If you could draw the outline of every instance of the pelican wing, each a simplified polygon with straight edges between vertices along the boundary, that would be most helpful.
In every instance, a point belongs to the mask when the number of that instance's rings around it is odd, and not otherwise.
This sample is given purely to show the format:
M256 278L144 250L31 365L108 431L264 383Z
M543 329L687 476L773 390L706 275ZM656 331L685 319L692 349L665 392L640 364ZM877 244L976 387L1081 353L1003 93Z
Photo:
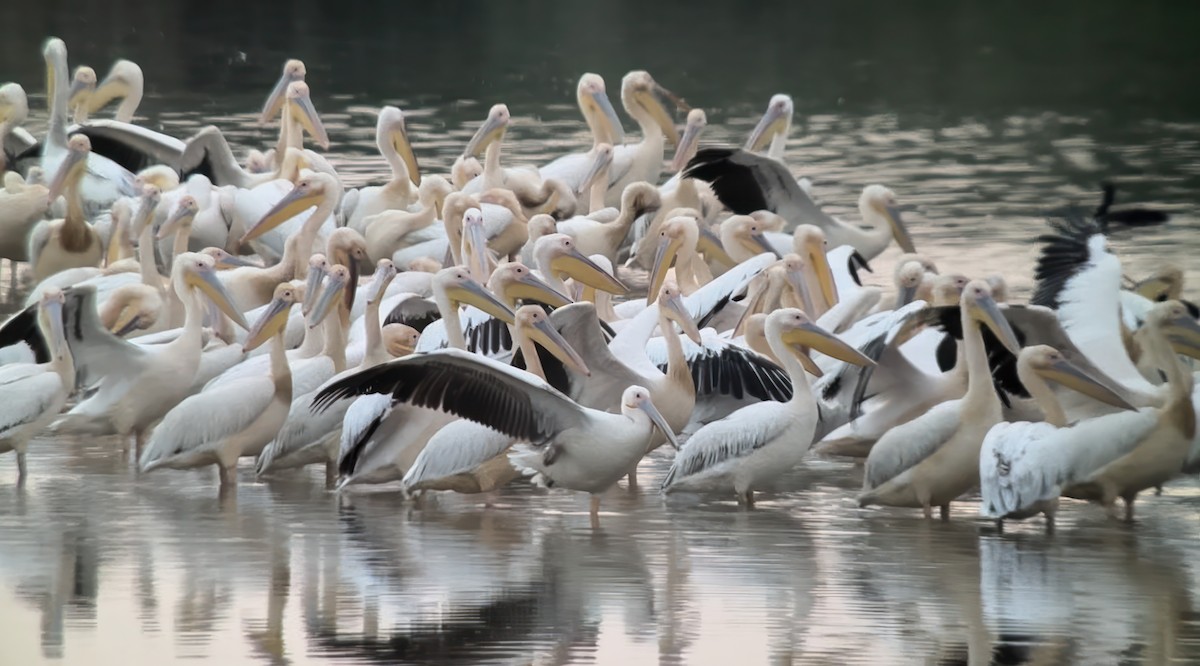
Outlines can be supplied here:
M1036 285L1032 303L1056 310L1065 299L1071 299L1074 279L1096 267L1096 259L1090 246L1091 240L1098 236L1103 240L1103 235L1099 227L1094 221L1076 214L1060 219L1049 220L1052 233L1041 235L1037 240L1044 244L1035 269Z
M765 209L781 215L792 228L801 224L813 224L826 229L837 223L829 215L822 211L796 181L786 166L774 159L739 149L717 148L705 148L699 150L686 167L683 175L708 182L723 206L738 214L746 214Z
M730 416L707 424L690 437L679 451L662 484L665 490L685 479L714 469L723 463L749 455L784 434L785 430L795 426L793 421L786 419L759 417L757 413L778 405L759 403L742 409Z
M322 390L314 401L315 408L337 398L368 393L392 393L392 401L443 411L489 426L512 437L538 443L548 440L561 431L579 425L584 417L583 409L548 384L525 372L480 356L454 349L411 355L376 366L341 380Z
M609 346L611 339L605 325L597 316L594 304L580 301L557 309L549 315L551 322L571 347L582 355L592 373L590 377L585 377L567 369L559 360L539 345L535 345L547 382L557 390L584 406L600 409L615 407L623 390L629 386L646 381L624 361L615 357ZM518 349L514 351L513 366L520 368L526 368L522 352Z
M111 120L95 120L69 129L69 134L84 134L90 139L93 152L106 157L130 172L135 173L151 166L162 164L178 170L185 146L183 141L135 124Z
M346 410L342 423L342 431L338 459L339 474L350 475L357 466L358 460L372 436L392 411L392 398L388 393L363 395L354 400Z
M32 349L36 363L44 363L50 361L50 353L46 342L42 335L38 322L38 313L39 307L37 303L33 303L11 317L0 326L0 348L22 343L27 344Z
M704 329L701 346L681 337L684 354L693 378L697 398L713 395L728 395L740 400L747 395L759 400L786 401L792 398L792 387L787 373L767 357L719 337L710 329ZM646 354L659 370L665 374L668 368L666 343L662 337L651 338L646 347Z
M404 486L411 487L421 482L441 479L470 471L507 450L513 442L512 438L487 426L470 421L460 420L447 424L432 437L415 460L403 480Z
M274 398L274 382L269 376L248 377L225 385L216 390L205 391L188 397L168 412L154 431L139 462L144 470L147 465L221 441L246 429L263 413Z
M77 385L86 386L98 381L127 376L141 366L146 353L141 347L112 334L99 322L95 286L87 285L69 289L66 293L66 302L63 309L65 329L68 344L72 354L77 375Z
M883 435L871 449L866 463L864 477L864 490L869 490L877 487L908 469L915 466L938 450L953 434L959 426L963 400L951 400L939 404L917 418L893 428Z
M0 413L0 439L11 436L14 430L37 420L52 408L62 389L62 381L59 375L46 367L28 364L19 364L0 368L0 403L4 406Z

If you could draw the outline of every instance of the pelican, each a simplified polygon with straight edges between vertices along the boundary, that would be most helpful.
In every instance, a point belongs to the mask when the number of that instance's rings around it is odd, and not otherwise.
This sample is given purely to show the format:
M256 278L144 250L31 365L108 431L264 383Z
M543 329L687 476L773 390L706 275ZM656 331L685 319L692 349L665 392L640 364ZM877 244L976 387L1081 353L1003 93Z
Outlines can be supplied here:
M614 264L619 249L629 235L629 231L636 219L645 214L651 214L658 210L662 202L657 189L648 183L636 182L628 185L621 196L619 214L609 221L602 221L592 216L578 216L559 222L556 231L569 235L574 238L579 252L587 256L600 254Z
M821 228L833 246L851 245L868 260L878 256L894 239L904 252L915 252L911 238L905 226L893 192L882 185L872 185L865 188L859 199L859 210L871 230L865 230L832 217L821 210L795 181L786 167L773 159L736 149L706 148L699 151L689 163L683 175L708 182L723 205L737 214L748 214L764 209L782 216L789 225L812 224Z
M67 50L61 39L52 38L47 42L44 52L47 67L48 97L50 108L49 127L42 148L41 166L45 174L54 174L59 172L61 164L70 158L72 151L68 145L67 126L67 103L69 95L67 65ZM136 195L133 174L110 159L96 154L89 154L86 160L87 170L79 189L82 200L82 209L87 217L92 217L95 212L108 209L119 197Z
M279 114L283 106L287 91L292 83L305 81L306 68L303 62L297 59L290 59L285 62L281 76L272 90L264 104L260 117L259 122L264 124Z
M597 148L602 144L619 145L624 142L624 132L620 121L607 94L603 78L593 73L586 73L580 78L577 88L577 102L581 113L593 136L593 145L591 151L584 153L574 153L559 157L539 169L539 173L542 179L556 179L564 182L575 191L581 191L585 176L594 160Z
M1072 425L1047 382L1053 382L1117 407L1134 409L1100 379L1093 377L1054 348L1047 345L1036 345L1023 348L1017 359L1017 374L1045 417L1043 422L1002 422L991 428L984 439L979 457L981 515L996 519L1001 528L1005 519L1023 519L1041 513L1046 516L1046 530L1052 532L1064 475L1074 473L1085 462L1079 458L1098 454L1103 442L1110 441L1115 419L1126 423L1131 420L1126 414L1119 414L1087 420ZM1148 419L1134 418L1140 423Z
M766 157L783 164L784 153L793 118L794 106L792 98L785 94L776 94L771 97L766 111L747 139L744 150L757 153L767 146Z
M0 174L6 170L15 170L19 165L15 163L16 159L36 144L36 140L21 126L28 117L28 100L24 88L16 83L7 83L0 86Z
M0 191L0 257L13 262L28 260L28 238L31 231L46 214L50 204L47 187L41 184L26 181L15 171L8 171L3 174L4 189Z
M98 79L95 70L89 66L78 66L75 71L72 80L68 102L68 111L73 113L73 119L76 124L86 122L88 114L87 100L95 89Z
M486 119L469 141L464 151L464 156L477 156L484 152L484 161L482 174L462 188L463 193L472 194L495 188L504 188L512 191L520 197L531 194L541 186L541 177L533 169L503 168L500 163L501 145L511 119L510 112L505 104L497 104L492 106Z
M683 106L682 101L660 85L646 71L632 71L622 79L622 102L626 111L638 124L642 135L642 141L633 145L615 145L613 163L610 169L610 186L606 201L608 206L618 206L621 194L631 182L658 182L665 153L664 135L674 146L680 142L679 134L669 113L655 95L662 94L676 101L677 105Z
M87 136L77 135L70 138L67 158L60 163L49 188L49 199L53 200L64 194L67 201L67 210L64 218L39 224L30 234L28 254L35 280L40 281L58 272L77 267L99 266L102 256L102 245L98 235L85 219L83 194L81 186L88 166L91 144Z
M850 363L862 366L872 365L871 361L856 350L812 322L801 310L788 308L774 311L765 321L765 332L771 351L784 365L792 384L792 399L786 402L767 401L747 406L696 431L680 450L662 483L663 491L733 488L741 505L753 506L755 488L790 470L803 458L813 441L819 415L801 356L807 356L806 348L812 348Z
M507 453L513 442L512 438L485 425L468 420L449 423L430 439L402 480L404 491L409 494L431 490L450 490L461 493L487 493L506 484L519 475L509 462ZM541 306L527 305L516 309L513 333L516 344L527 363L526 371L544 381L545 374L539 361L539 351L534 347L535 343L576 372L590 374L584 362L555 329Z
M987 282L976 280L967 285L960 300L965 360L968 376L968 388L963 398L942 403L909 422L894 428L878 440L867 458L863 492L859 497L860 507L874 504L923 508L925 517L931 518L933 506L940 506L942 519L949 519L949 503L978 484L978 458L982 441L988 430L1001 421L1001 403L994 390L981 330L986 326L1009 352L1016 355L1020 346L1012 329L997 307Z
M250 331L244 347L246 353L270 339L270 376L247 377L224 385L218 390L201 392L185 399L167 413L152 435L146 448L138 458L142 473L160 468L184 469L213 464L218 465L221 488L237 486L236 468L238 457L262 440L270 441L285 423L292 397L292 377L284 347L284 336L290 308L299 300L295 288L286 283L278 285L266 311Z
M438 410L485 425L529 445L516 445L509 456L512 464L524 473L538 476L546 485L591 493L591 520L597 526L601 493L612 487L643 456L655 427L664 433L671 444L677 447L674 433L653 404L648 390L634 384L622 392L620 415L582 407L531 374L496 361L456 349L447 349L425 354L416 354L389 362L335 384L318 396L317 402L365 393L390 393L392 403Z
M186 253L176 258L172 271L172 286L186 311L183 330L173 341L151 347L142 347L116 337L102 327L97 316L94 286L78 287L68 295L66 329L77 372L85 385L99 384L98 390L73 408L55 424L55 431L62 433L116 433L124 437L133 433L139 457L147 429L187 395L199 364L203 338L202 326L205 313L202 295L212 300L223 313L244 328L250 328L217 277L215 260L203 254Z
M403 113L398 107L384 106L379 113L376 129L376 145L391 168L392 178L387 184L350 190L345 193L340 208L340 216L346 225L366 235L365 218L390 210L407 210L418 198L418 186L422 183L419 168L408 137Z
M26 450L28 442L56 417L75 387L75 371L70 350L65 338L62 313L64 295L59 289L47 289L39 302L37 323L44 339L48 341L49 361L41 363L12 363L0 367L0 422L0 452L16 451L19 482L23 482L27 473Z
M363 218L358 226L362 232L372 259L391 258L409 246L436 237L444 238L445 229L433 226L439 215L445 208L445 201L452 192L452 186L441 176L432 175L424 177L418 191L419 210L415 212L405 209L389 209Z
M1200 358L1200 327L1184 305L1174 300L1155 305L1145 324L1147 351L1165 372L1168 382L1166 402L1161 406L1101 415L1064 428L1055 428L1053 423L1009 423L989 434L988 447L981 451L979 463L984 499L980 513L999 519L1007 517L1024 518L1044 511L1050 524L1059 495L1098 502L1111 512L1118 497L1125 501L1125 520L1133 521L1133 503L1140 491L1161 484L1179 474L1187 460L1196 432L1196 416L1192 401L1193 377L1181 364L1176 353ZM1037 386L1039 402L1058 423L1066 422L1060 404L1044 386ZM1129 408L1124 401L1105 401Z
M87 114L94 114L115 99L122 99L116 110L114 118L117 122L127 123L131 122L142 99L144 90L144 78L140 66L130 60L120 59L115 62L106 76L97 86L95 82L95 71L91 72L91 84L95 86L82 102L84 113L76 116L76 123L85 122ZM82 86L88 86L86 78ZM75 92L74 85L71 92Z

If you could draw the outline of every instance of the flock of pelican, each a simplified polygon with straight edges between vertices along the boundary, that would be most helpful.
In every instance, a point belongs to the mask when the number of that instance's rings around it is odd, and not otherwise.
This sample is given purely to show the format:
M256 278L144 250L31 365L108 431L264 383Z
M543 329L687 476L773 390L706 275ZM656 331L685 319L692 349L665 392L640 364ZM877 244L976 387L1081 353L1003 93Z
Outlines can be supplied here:
M505 104L495 104L446 175L422 173L400 108L379 110L376 145L392 171L383 184L349 190L320 151L331 143L311 100L303 62L290 60L261 110L263 122L279 121L279 141L238 158L215 126L181 140L135 124L144 84L139 66L122 59L101 82L89 66L69 76L65 43L51 38L46 45L48 129L40 141L22 128L30 108L19 84L0 86L4 189L0 194L0 251L34 283L25 307L0 328L0 451L14 450L22 482L29 442L36 436L115 435L134 449L139 472L216 466L223 492L234 491L250 457L255 478L322 463L331 488L397 482L409 497L431 492L490 493L519 479L590 494L593 525L602 495L624 478L635 487L639 463L665 442L675 451L661 490L733 497L747 506L812 454L858 461L864 468L860 504L921 508L927 518L978 491L982 515L1001 521L1044 514L1050 528L1062 496L1098 502L1112 512L1119 497L1130 520L1138 493L1200 469L1191 358L1200 358L1198 312L1182 298L1183 272L1169 266L1139 283L1125 277L1096 217L1072 216L1052 221L1036 266L1037 290L1030 304L1011 304L1002 277L943 272L917 250L895 192L879 184L863 188L857 221L829 216L782 160L794 110L790 97L775 95L743 147L699 147L708 120L641 70L621 79L620 102L641 136L627 136L600 76L582 75L576 97L593 142L544 165L513 165L502 151L511 116ZM864 283L870 264L895 242L901 252L881 287ZM627 284L646 271L647 292L634 299ZM119 99L115 120L92 118Z

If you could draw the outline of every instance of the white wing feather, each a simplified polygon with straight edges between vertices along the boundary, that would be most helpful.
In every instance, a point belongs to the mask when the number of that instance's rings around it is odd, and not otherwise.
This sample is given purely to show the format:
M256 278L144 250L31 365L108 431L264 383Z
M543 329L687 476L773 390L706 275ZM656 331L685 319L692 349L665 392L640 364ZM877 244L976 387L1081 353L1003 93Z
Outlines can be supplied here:
M866 462L864 478L864 489L869 490L879 486L908 469L916 465L933 453L950 438L959 425L962 400L952 400L941 403L916 419L894 427L882 436L872 448Z
M428 442L404 477L403 482L407 488L423 482L441 479L470 471L507 450L514 441L511 437L485 426L466 420L460 420L449 423L435 434Z
M178 454L190 452L238 433L250 426L267 408L274 396L274 381L269 376L243 379L226 385L219 391L207 391L188 397L167 413L152 435L140 461L142 467Z

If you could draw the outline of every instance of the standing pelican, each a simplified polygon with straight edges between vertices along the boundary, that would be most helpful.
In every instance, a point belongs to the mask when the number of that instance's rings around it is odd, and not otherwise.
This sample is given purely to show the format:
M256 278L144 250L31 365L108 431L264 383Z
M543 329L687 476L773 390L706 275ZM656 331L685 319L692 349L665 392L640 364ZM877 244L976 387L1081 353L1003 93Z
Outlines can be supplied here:
M682 101L660 85L646 71L632 71L622 79L622 102L626 111L638 124L642 134L642 141L633 145L614 145L614 153L610 173L610 186L605 203L610 206L619 205L621 195L629 184L641 181L653 183L659 182L665 151L664 137L674 145L680 143L679 135L670 114L656 96L661 94L676 100L677 104L682 105Z
M701 427L680 450L661 486L665 491L733 488L739 503L752 506L756 487L789 471L804 457L812 443L819 416L805 367L815 367L807 356L808 347L855 365L866 366L873 363L856 350L815 324L800 309L780 309L769 315L765 323L765 334L774 357L782 361L791 381L793 398L786 402L766 401L744 407L724 418Z
M586 72L580 79L577 88L577 101L580 111L593 134L593 143L591 151L584 153L574 153L559 157L539 169L540 176L544 179L556 179L564 182L575 191L580 191L590 164L594 161L597 149L601 144L620 145L624 140L624 132L620 121L606 92L604 80L598 75Z
M963 398L942 403L913 420L889 430L872 448L867 460L860 506L875 504L923 508L925 517L931 518L933 505L941 507L941 517L948 520L950 503L978 484L980 446L987 432L1001 420L1001 403L995 392L981 330L986 326L1012 354L1019 353L1019 344L1012 329L994 301L987 283L977 279L967 285L960 300L964 350L969 386Z
M398 107L385 106L379 111L376 129L376 143L379 150L390 166L392 174L391 180L384 185L348 190L343 197L340 207L340 214L346 225L366 235L365 218L390 210L407 210L418 198L418 187L421 182L421 174L408 137L403 113Z
M29 440L50 423L63 407L75 384L75 371L70 350L65 339L62 314L64 295L59 289L51 288L43 292L38 309L38 327L49 346L50 360L41 364L15 363L0 366L0 452L16 451L19 482L23 481L27 473L26 448Z
M1052 532L1063 480L1056 476L1064 471L1058 460L1073 455L1093 455L1114 425L1102 417L1085 421L1068 428L1067 415L1047 383L1052 381L1114 406L1133 409L1112 389L1070 361L1054 348L1046 345L1036 345L1023 348L1017 359L1018 376L1043 413L1044 422L1002 422L990 429L983 442L979 457L981 503L980 513L1002 524L1005 519L1023 519L1042 513L1046 516L1046 530ZM1124 414L1115 414L1122 419L1129 420Z
M139 457L147 430L188 394L198 367L203 344L204 296L210 299L230 318L244 328L250 328L218 279L214 259L202 254L186 253L176 258L172 271L172 286L185 309L185 323L182 331L172 342L145 348L114 336L102 327L97 316L94 286L76 287L68 296L66 328L76 368L85 385L100 385L95 393L78 404L54 425L57 432L102 434L114 432L124 437L133 434Z
M64 218L40 224L30 234L28 255L30 259L35 280L40 281L58 272L79 267L99 266L102 256L102 244L98 235L85 218L83 195L81 187L87 167L91 147L90 140L85 136L77 135L70 138L67 158L61 162L49 188L49 197L51 201L63 194L67 197L67 209Z
M87 114L95 113L116 98L122 100L115 113L114 119L119 122L127 123L131 122L142 99L144 88L144 78L140 66L129 60L122 59L115 62L106 76L87 96L83 103ZM91 83L95 84L95 75L93 71ZM84 122L78 116L75 122Z
M771 97L766 111L749 136L743 149L753 152L761 151L763 147L767 147L766 156L783 164L784 153L793 118L794 106L792 98L785 94L776 94Z
M273 299L252 329L243 347L246 353L270 339L270 376L253 376L226 383L217 390L201 392L185 399L169 411L155 430L145 450L139 457L139 466L144 473L160 468L184 469L213 464L218 465L221 488L237 486L236 464L245 447L262 440L270 440L285 423L292 398L292 377L284 347L284 336L291 307L299 300L296 289L288 283L282 283L275 290Z

